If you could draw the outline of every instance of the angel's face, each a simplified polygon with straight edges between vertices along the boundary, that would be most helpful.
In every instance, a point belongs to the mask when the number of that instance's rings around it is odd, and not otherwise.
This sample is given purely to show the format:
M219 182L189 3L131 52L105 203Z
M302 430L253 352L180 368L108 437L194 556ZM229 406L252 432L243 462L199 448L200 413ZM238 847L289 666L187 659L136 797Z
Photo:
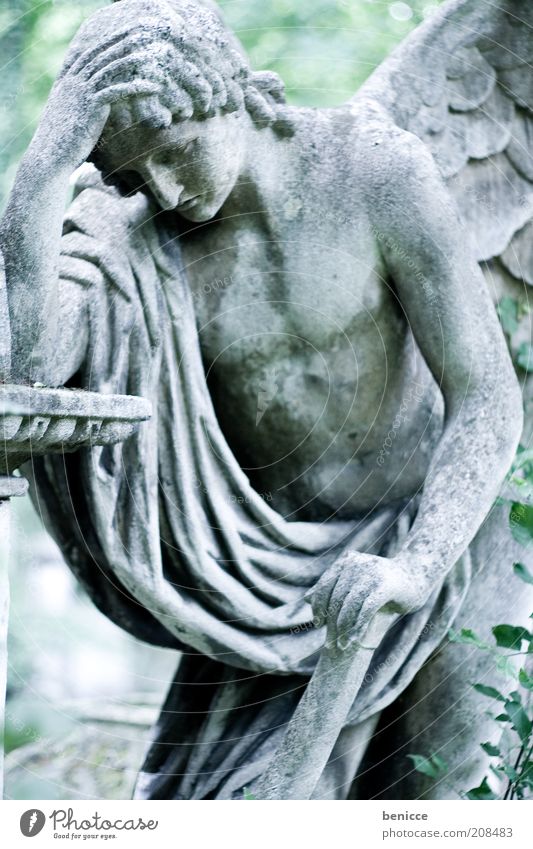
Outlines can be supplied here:
M191 119L171 124L170 128L153 130L142 126L132 126L121 129L111 124L105 131L99 146L99 159L107 173L118 177L132 190L142 189L152 196L163 210L177 210L182 216L193 222L207 221L216 215L230 194L238 179L242 165L244 149L244 134L240 127L240 116L236 114L219 114L204 120Z

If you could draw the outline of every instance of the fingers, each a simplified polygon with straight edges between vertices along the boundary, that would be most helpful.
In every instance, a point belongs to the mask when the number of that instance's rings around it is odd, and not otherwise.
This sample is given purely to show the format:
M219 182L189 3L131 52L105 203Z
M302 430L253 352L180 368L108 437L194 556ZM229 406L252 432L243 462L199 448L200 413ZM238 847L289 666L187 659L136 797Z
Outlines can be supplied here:
M343 586L341 592L340 581L332 598L332 602L328 615L334 624L331 629L330 637L339 648L344 644L351 635L363 604L368 594L359 586L353 586L353 581Z
M108 86L122 82L126 82L142 78L163 84L166 78L165 72L148 58L145 53L140 52L127 57L118 59L105 65L105 67L94 74L88 82L92 90L98 91Z
M339 575L342 572L343 564L337 560L324 574L320 579L315 587L308 592L305 597L312 605L313 613L314 617L317 621L317 626L322 625L325 621L330 599L332 593Z
M337 580L330 596L326 615L328 628L328 642L337 646L340 633L339 628L339 616L347 596L353 592L363 600L366 595L361 593L360 581L355 585L356 578L353 567L347 566L341 572Z
M114 40L105 48L89 51L86 58L82 57L79 70L86 79L90 79L93 75L102 70L115 61L142 54L152 62L154 58L154 49L153 40L143 32L136 32L131 38L118 40ZM162 50L158 49L157 56L161 55Z
M154 129L167 128L172 124L173 117L171 112L166 106L162 104L159 97L151 97L135 98L130 103L130 109L132 117L132 125L142 124Z
M355 644L364 645L365 636L372 621L381 608L387 604L386 594L382 591L375 592L361 604L360 592L355 588L346 598L338 618L337 629L337 644L340 650L345 651Z
M91 47L85 49L83 41L83 27L79 32L67 55L60 72L59 77L63 77L68 73L77 74L85 68L93 59L107 50L117 44L123 45L125 51L127 50L129 43L128 35L134 30L136 24L131 24Z
M95 105L112 105L128 98L151 95L155 95L160 91L160 86L153 82L146 80L136 80L125 83L119 83L104 89L96 94L94 99Z

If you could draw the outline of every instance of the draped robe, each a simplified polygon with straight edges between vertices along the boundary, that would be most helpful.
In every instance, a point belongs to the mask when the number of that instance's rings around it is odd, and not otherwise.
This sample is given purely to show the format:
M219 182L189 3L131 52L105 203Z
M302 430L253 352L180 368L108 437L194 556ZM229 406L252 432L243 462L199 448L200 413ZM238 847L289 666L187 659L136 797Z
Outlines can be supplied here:
M179 242L143 194L128 199L103 184L96 171L83 177L64 221L58 300L66 322L82 304L88 323L88 342L84 362L70 383L94 392L139 395L152 401L153 416L125 444L90 448L72 455L48 457L33 463L32 490L48 527L74 573L104 615L139 639L183 653L137 784L138 798L240 798L268 762L315 666L326 628L313 626L311 609L303 595L346 548L391 557L405 538L416 514L417 499L386 506L347 521L309 522L284 520L251 486L221 432L205 378L195 318L194 302L181 261ZM399 619L377 649L361 690L355 699L347 722L353 726L372 716L396 699L445 636L469 587L470 564L467 552L444 578L422 610ZM64 355L60 343L50 355L50 367Z

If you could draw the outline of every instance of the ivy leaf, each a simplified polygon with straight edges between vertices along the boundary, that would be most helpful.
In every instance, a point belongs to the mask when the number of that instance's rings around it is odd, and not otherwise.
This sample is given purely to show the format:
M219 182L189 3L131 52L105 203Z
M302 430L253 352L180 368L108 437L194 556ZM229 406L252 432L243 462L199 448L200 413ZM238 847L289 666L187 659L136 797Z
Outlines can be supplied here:
M503 330L508 336L512 336L518 329L518 312L519 306L517 301L511 297L507 296L502 298L498 304L497 309L498 314Z
M532 730L532 723L520 703L516 701L506 701L506 712L511 722L512 726L516 731L523 742L529 738Z
M505 774L506 777L513 782L515 782L519 779L519 775L514 767L510 764L504 763L498 769Z
M466 794L467 798L473 800L490 800L499 798L493 793L488 784L487 778L484 778L482 782L478 787L471 790Z
M437 766L441 773L446 773L448 770L448 764L443 758L436 754L431 755L432 762Z
M520 783L528 786L533 788L533 760L528 760L523 766L521 772L520 779Z
M508 655L495 652L495 663L496 669L506 676L506 677L516 679L517 677L517 670L511 659Z
M525 546L531 543L533 536L533 506L516 502L512 504L509 520L511 532L515 540L520 544Z
M533 677L528 674L525 669L521 668L519 672L519 682L524 688L529 690L533 690Z
M533 372L533 347L528 343L524 341L519 347L515 355L515 361L517 365L525 371L529 373Z
M484 650L488 646L470 629L461 629L462 630L459 632L450 631L449 638L451 642L477 646L476 647Z
M500 749L489 742L481 743L481 747L490 757L501 757L501 753Z
M531 638L529 631L522 627L517 627L503 624L505 625L499 625L492 629L493 634L499 647L519 650L523 640L529 641Z
M410 754L406 756L412 760L415 771L426 775L434 779L440 778L447 771L448 767L445 761L437 755L433 755L428 758L421 755L414 754Z
M513 567L515 574L525 582L529 584L533 584L533 575L529 571L526 566L521 563L515 563Z
M492 687L481 684L475 684L474 688L476 691L489 698L495 699L502 702L506 702L504 696L496 689Z
M530 314L531 310L531 306L523 300L518 303L518 317L519 321L524 317Z

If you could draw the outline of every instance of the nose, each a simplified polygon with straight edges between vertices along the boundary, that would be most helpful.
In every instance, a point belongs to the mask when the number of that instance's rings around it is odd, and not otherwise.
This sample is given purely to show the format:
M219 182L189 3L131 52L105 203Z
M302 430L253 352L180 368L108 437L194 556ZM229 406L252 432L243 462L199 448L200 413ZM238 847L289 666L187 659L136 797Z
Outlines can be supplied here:
M162 209L167 210L174 209L179 203L184 191L184 186L176 181L175 172L171 169L156 166L152 164L146 164L144 168L145 173L142 176L155 199Z

